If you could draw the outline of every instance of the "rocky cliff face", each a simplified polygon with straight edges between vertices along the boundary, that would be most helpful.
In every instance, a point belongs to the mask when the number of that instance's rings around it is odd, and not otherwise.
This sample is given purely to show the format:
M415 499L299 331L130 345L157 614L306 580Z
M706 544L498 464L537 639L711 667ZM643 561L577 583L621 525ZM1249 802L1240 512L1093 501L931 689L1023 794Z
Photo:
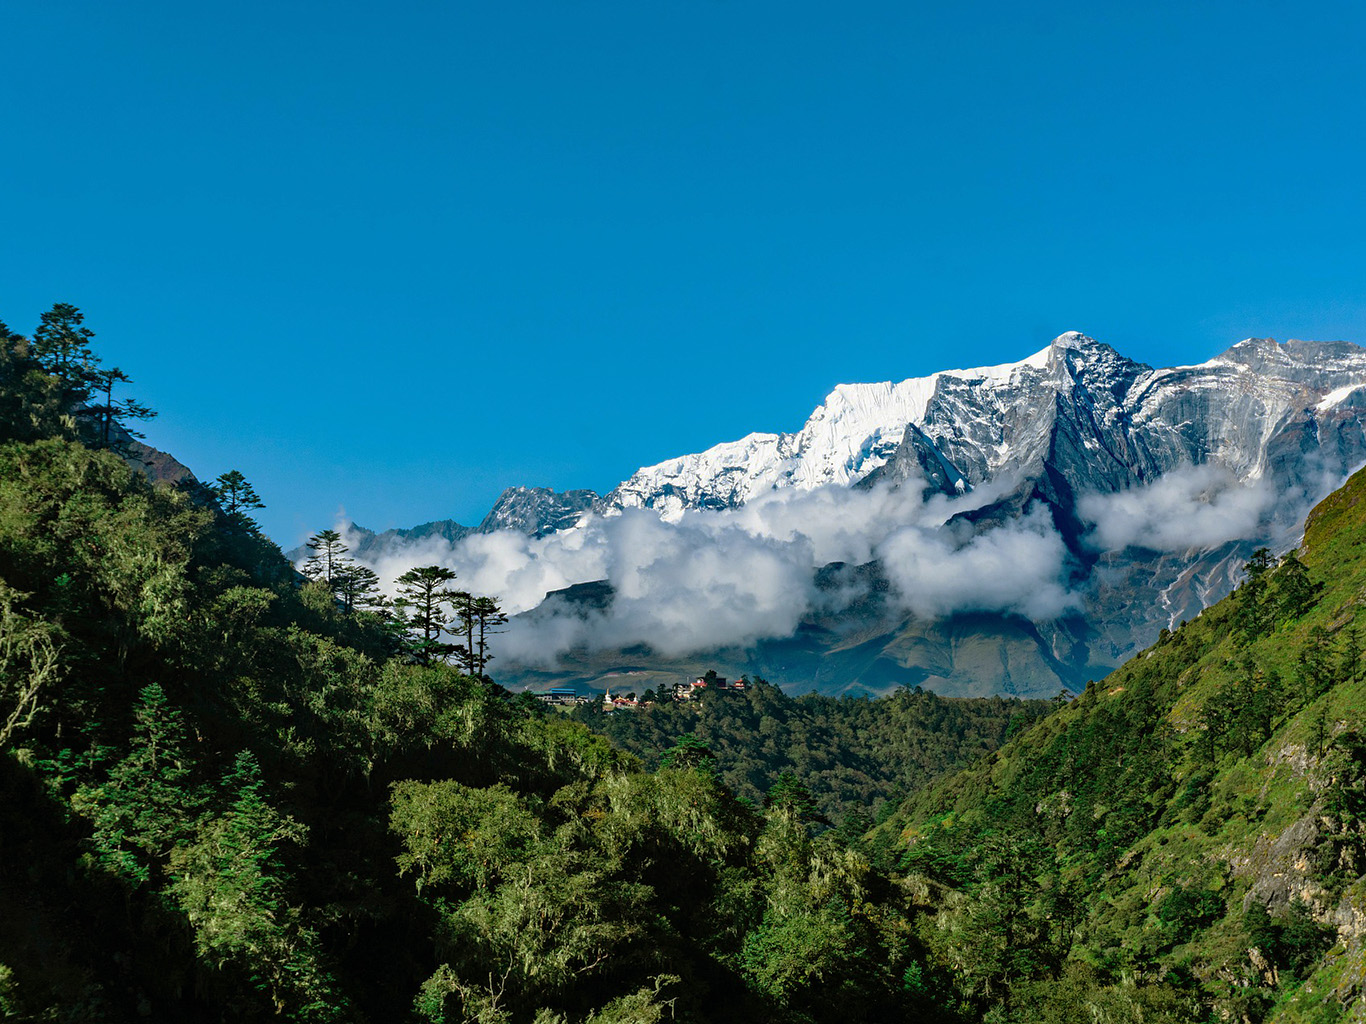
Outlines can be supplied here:
M1073 585L1085 595L1082 609L1060 621L1032 623L1006 615L967 615L933 623L893 616L883 606L854 609L835 618L811 618L793 638L762 643L752 650L700 654L733 672L758 671L797 688L882 690L899 683L926 684L951 693L1016 693L1051 696L1061 686L1077 688L1123 661L1132 651L1229 592L1254 546L1293 544L1295 527L1310 503L1366 458L1366 351L1351 344L1251 339L1200 365L1154 369L1081 334L1069 332L1026 360L1001 366L949 371L896 383L840 386L795 434L758 434L641 469L595 505L600 514L647 507L675 520L687 509L731 509L773 489L889 485L906 490L907 501L988 488L995 498L961 517L976 533L1017 520L1029 507L1046 507L1073 558ZM1130 492L1192 467L1204 467L1232 487L1263 488L1269 509L1255 536L1209 544L1193 531L1185 542L1178 522L1158 541L1139 535L1113 545L1098 541L1086 500ZM582 680L620 660L596 653L574 668Z
M591 490L576 490L557 492L547 488L529 487L513 487L505 490L478 528L479 533L487 533L506 529L515 530L533 536L540 536L571 527L600 500L598 494Z
M1071 510L1080 492L1111 493L1148 482L1177 467L1217 462L1243 481L1269 475L1294 486L1322 464L1349 465L1366 457L1360 412L1366 405L1366 350L1344 343L1243 341L1208 363L1159 370L1125 358L1105 344L1071 332L1020 363L969 370L951 370L894 384L842 385L831 394L797 434L758 434L639 470L603 499L602 508L648 507L670 515L687 508L731 508L773 488L864 484L922 478L934 489L954 491L1005 478L1019 478L1022 495L1035 489L1060 510Z

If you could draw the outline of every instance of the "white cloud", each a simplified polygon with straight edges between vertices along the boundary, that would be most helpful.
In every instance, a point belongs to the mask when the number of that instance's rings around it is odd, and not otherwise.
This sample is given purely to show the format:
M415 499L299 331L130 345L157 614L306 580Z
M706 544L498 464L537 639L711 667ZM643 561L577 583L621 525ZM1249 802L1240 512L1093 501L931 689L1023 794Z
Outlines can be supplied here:
M831 562L861 563L881 558L907 610L929 617L966 609L1016 611L1042 619L1070 606L1060 578L1066 550L1043 516L958 541L945 524L953 514L987 503L1000 489L984 490L964 497L921 500L918 481L900 488L785 490L765 495L734 511L688 511L671 524L652 511L632 509L610 517L589 516L575 528L537 539L512 531L471 535L454 544L436 538L393 549L370 564L387 584L413 565L438 564L456 571L461 588L496 596L513 615L538 607L548 592L591 581L609 580L616 596L606 611L564 606L519 620L500 642L503 659L529 665L551 665L555 656L571 648L614 649L643 643L667 656L791 635L815 603L828 610L839 595L816 591L814 569Z
M862 564L877 559L892 584L891 602L902 611L929 620L968 610L1017 614L1040 622L1079 608L1082 600L1068 588L1069 555L1045 508L1038 506L1012 522L978 530L955 515L987 505L1013 489L1017 481L1006 479L985 484L964 496L923 498L920 480L896 487L773 490L732 511L686 511L670 523L651 510L631 509L615 516L587 516L576 528L536 539L514 531L470 535L455 544L436 538L391 549L370 563L392 591L392 580L413 565L441 564L457 572L459 587L497 597L510 614L526 612L498 642L502 662L552 668L558 655L572 649L620 649L642 644L669 656L790 636L808 613L837 614L865 595L862 582L852 575L833 588L817 590L814 569L832 562ZM1307 483L1278 497L1267 481L1240 482L1221 465L1179 468L1144 488L1081 498L1078 511L1093 525L1087 542L1098 551L1137 545L1172 552L1213 548L1231 540L1288 537L1310 505L1342 479L1340 469L1301 474ZM559 601L542 606L546 593L603 579L616 595L606 610Z
M910 526L891 534L879 546L877 551L906 608L919 617L931 619L962 611L994 611L1020 614L1037 621L1055 618L1078 605L1078 600L1061 582L1068 551L1045 510L1035 508L1016 522L970 536L964 543L956 543L953 531Z
M1174 469L1148 485L1112 494L1093 494L1082 497L1077 506L1082 517L1094 525L1088 542L1097 550L1112 550L1136 546L1171 552L1214 548L1228 541L1257 538L1265 533L1264 519L1278 499L1270 483L1262 479L1241 483L1229 470L1215 463Z

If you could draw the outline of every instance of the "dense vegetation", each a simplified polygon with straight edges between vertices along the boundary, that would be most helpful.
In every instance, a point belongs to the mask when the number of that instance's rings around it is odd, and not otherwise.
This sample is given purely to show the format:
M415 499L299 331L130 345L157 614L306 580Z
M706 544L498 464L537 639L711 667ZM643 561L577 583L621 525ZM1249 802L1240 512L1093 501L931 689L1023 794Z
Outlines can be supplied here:
M708 748L722 780L738 795L757 806L784 777L798 780L809 792L821 817L852 835L863 833L880 813L890 812L901 799L926 785L932 779L996 749L1009 736L1026 728L1054 707L1048 702L995 697L979 699L942 698L929 691L903 689L879 700L808 695L795 699L761 680L753 680L743 691L707 689L690 701L659 700L653 707L605 713L597 704L577 707L574 716L653 767L686 736Z
M5 331L0 351L0 972L0 1016L51 1021L262 1020L553 1022L892 1019L918 1015L933 1002L905 892L832 835L812 839L810 800L800 785L779 786L762 812L739 801L687 742L654 773L586 728L447 663L418 624L347 599L335 573L310 582L295 572L249 518L261 501L240 474L225 473L212 488L155 486L129 465L129 433L99 409L88 333L64 306L62 353Z
M909 800L869 840L879 859L903 871L922 908L917 927L935 962L952 971L960 1005L998 1021L1329 1021L1364 1018L1366 908L1366 698L1359 617L1366 586L1366 475L1360 473L1310 515L1303 558L1291 551L1278 563L1260 550L1246 568L1246 580L1234 595L1175 631L996 754Z
M1035 725L1038 709L1003 701L953 702L909 692L881 701L790 700L769 687L592 723L644 757L448 661L432 622L361 598L346 571L299 576L249 518L261 501L238 473L209 486L158 487L130 466L132 420L150 412L112 392L127 376L101 369L76 309L57 306L29 340L0 327L0 1017L56 1021L206 1020L568 1022L749 1021L1134 1022L1363 1020L1366 977L1366 680L1357 615L1366 594L1366 475L1359 475L1312 514L1303 557L1256 555L1238 592ZM819 827L886 784L911 794L851 848L860 819ZM488 653L458 615L448 625L481 669ZM1000 742L1006 746L924 789L928 776Z

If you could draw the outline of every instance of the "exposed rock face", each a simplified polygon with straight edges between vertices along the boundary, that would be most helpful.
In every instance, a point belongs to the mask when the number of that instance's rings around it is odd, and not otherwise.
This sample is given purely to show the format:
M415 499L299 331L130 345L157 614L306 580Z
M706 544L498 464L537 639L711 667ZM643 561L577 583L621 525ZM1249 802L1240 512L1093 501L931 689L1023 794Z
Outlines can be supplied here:
M407 548L415 542L437 539L453 543L476 531L451 520L439 520L404 529L392 529L378 533L354 523L349 524L348 533L352 539L351 555L359 559L373 562ZM287 558L296 563L307 557L310 553L306 547L301 547L287 553Z
M801 689L884 689L899 682L922 683L952 693L1016 692L1045 696L1099 677L1157 635L1228 593L1254 546L1286 547L1310 502L1366 458L1366 350L1344 343L1244 341L1204 364L1155 370L1079 333L1069 333L1021 363L940 373L903 382L839 386L795 434L758 434L639 470L597 504L600 513L643 506L675 519L686 509L732 509L771 489L916 484L915 498L1005 486L996 500L961 517L976 531L1008 523L1036 503L1046 507L1074 558L1074 585L1086 592L1083 613L1060 622L1030 623L1004 616L960 616L945 622L889 621L868 608L855 622L810 622L791 640L768 642L747 653L715 652L732 671L756 670ZM1180 550L1127 546L1103 550L1091 543L1080 499L1148 485L1175 469L1206 465L1218 467L1239 484L1264 482L1278 498L1280 510L1259 537Z
M478 528L478 532L487 533L504 529L511 529L533 536L540 536L572 527L600 498L593 490L573 490L560 493L547 488L512 487L505 490Z
M1302 482L1317 458L1333 466L1349 466L1366 458L1361 412L1366 406L1366 350L1346 343L1243 341L1206 364L1155 370L1079 333L1068 333L1026 360L1005 366L947 371L894 384L840 385L796 434L759 434L642 469L603 499L604 508L650 507L668 514L687 508L733 508L766 490L923 477L933 489L948 491L1017 476L1023 494L1034 490L1060 510L1073 509L1079 492L1110 493L1153 480L1176 467L1218 462L1243 481L1273 474L1286 483Z

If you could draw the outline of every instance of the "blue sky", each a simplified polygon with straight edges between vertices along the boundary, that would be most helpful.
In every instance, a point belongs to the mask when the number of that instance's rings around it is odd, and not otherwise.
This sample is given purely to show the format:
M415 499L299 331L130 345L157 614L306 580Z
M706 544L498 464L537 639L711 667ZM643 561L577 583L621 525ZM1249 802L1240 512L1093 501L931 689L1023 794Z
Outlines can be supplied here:
M505 485L609 488L638 466L758 430L796 429L832 385L1022 358L1065 329L1080 329L1154 365L1203 360L1247 335L1366 341L1366 211L1363 200L1366 5L1233 3L939 5L738 0L523 3L8 2L0 8L5 70L0 83L0 319L26 333L56 300L80 305L107 361L131 373L137 395L161 412L148 437L206 478L238 467L269 502L261 522L286 547L332 522L338 510L375 529L447 517L476 523Z

